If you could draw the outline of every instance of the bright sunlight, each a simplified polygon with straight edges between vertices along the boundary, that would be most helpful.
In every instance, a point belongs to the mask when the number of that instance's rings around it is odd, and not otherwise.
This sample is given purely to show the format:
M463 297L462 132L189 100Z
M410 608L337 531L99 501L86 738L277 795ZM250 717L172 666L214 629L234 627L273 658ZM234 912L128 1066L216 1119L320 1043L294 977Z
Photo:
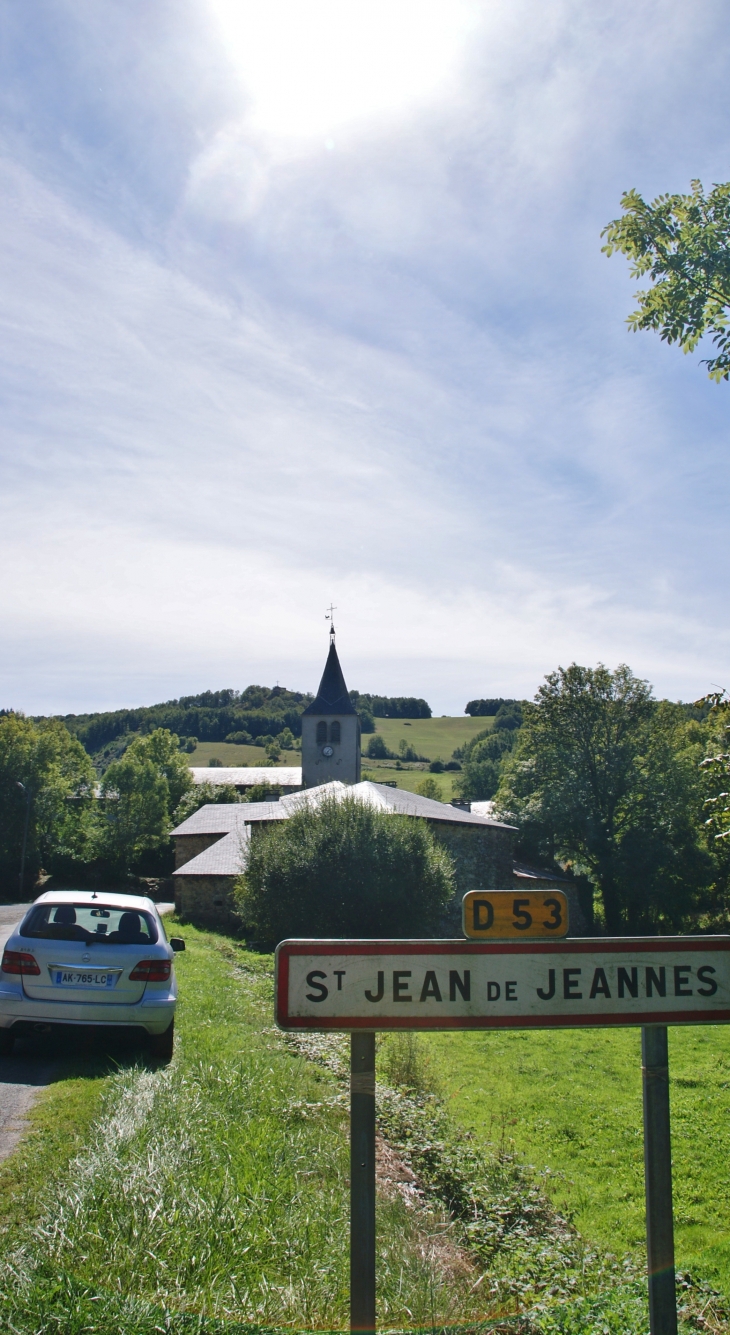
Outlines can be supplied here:
M345 125L394 117L433 97L455 72L468 35L477 20L481 5L472 0L213 0L208 0L228 51L251 100L250 121L264 133L289 138L329 136Z

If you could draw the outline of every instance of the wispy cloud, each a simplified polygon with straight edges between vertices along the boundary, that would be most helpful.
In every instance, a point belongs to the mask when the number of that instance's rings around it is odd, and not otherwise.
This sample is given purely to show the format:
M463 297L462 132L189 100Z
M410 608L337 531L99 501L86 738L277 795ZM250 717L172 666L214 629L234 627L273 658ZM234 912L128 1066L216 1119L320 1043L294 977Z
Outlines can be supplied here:
M31 711L122 704L255 679L316 685L328 598L340 604L343 652L351 685L428 694L438 711L460 710L473 693L531 693L557 661L626 661L668 694L692 696L726 673L727 391L710 384L693 360L624 330L632 291L623 262L601 257L599 234L629 184L651 192L727 177L726 75L730 45L721 4L611 4L597 12L575 2L463 5L448 29L449 49L408 99L343 116L329 134L322 97L304 134L276 120L221 21L221 4L73 5L50 2L5 16L4 156L0 165L2 480L3 699ZM432 33L450 5L431 4ZM292 44L288 28L257 39ZM369 7L352 1L353 23Z

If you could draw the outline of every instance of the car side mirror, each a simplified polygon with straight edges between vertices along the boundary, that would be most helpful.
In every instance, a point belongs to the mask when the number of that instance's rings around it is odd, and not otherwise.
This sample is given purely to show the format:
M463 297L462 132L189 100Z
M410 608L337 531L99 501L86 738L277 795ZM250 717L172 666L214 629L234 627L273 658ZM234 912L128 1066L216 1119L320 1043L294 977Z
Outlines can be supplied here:
M172 950L177 953L186 950L186 944L183 938L170 938L169 943Z

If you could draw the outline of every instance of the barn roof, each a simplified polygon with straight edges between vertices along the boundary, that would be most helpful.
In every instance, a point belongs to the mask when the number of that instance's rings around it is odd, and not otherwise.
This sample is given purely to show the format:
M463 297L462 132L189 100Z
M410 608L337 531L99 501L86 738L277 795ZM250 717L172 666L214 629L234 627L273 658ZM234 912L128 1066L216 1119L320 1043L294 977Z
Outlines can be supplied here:
M270 766L242 766L226 767L222 766L198 767L190 766L190 772L196 785L207 783L214 785L230 784L237 787L250 786L266 783L273 786L293 788L302 786L302 770L300 766L278 767Z

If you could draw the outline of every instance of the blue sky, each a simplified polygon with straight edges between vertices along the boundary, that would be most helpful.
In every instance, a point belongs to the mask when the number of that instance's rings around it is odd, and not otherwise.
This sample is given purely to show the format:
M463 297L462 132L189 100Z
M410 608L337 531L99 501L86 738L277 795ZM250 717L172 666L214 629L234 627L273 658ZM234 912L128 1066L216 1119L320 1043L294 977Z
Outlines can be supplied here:
M648 196L730 178L729 28L720 0L608 0L600 6L557 0L155 0L35 0L0 10L0 229L1 703L33 713L120 707L250 681L316 688L326 647L325 605L337 604L338 642L349 686L386 693L426 695L437 713L458 713L472 695L529 695L558 663L627 662L661 694L687 699L728 683L728 387L710 382L698 360L625 328L633 291L625 259L602 256L600 232L632 185Z

